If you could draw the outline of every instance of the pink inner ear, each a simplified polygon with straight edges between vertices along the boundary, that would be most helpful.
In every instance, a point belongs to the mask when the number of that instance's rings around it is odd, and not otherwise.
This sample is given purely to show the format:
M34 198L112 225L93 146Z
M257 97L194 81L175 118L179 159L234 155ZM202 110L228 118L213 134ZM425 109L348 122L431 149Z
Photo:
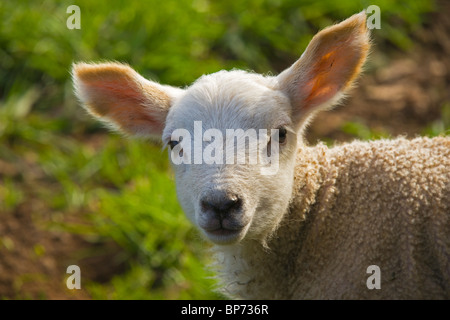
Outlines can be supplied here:
M120 127L121 130L131 134L141 133L160 134L164 126L164 119L166 112L163 107L158 105L158 102L168 101L168 97L159 92L158 101L151 101L151 95L146 94L142 86L135 82L128 79L119 79L123 81L111 81L99 79L91 80L84 84L88 98L87 103L91 111L97 116L107 118Z
M282 73L281 84L289 94L292 102L300 116L328 102L333 103L348 89L359 73L369 50L369 34L365 22L365 12L353 16L341 23L320 31L311 41L302 57L290 68L288 72Z
M345 49L344 45L340 45L334 48L329 52L323 55L317 63L313 67L310 72L310 79L307 83L306 87L311 88L309 93L304 102L304 108L308 109L324 103L333 98L341 89L346 87L353 80L353 75L361 58L357 52L352 52L351 48L348 50Z

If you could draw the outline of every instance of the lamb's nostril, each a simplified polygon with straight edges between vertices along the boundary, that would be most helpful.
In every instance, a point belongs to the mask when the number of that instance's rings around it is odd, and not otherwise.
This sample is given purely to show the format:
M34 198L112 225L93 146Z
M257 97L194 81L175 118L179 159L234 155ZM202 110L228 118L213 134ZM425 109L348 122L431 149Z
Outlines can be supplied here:
M236 196L232 198L227 200L226 200L219 205L218 208L220 210L224 212L228 212L232 210L236 211L240 210L242 203L241 199Z
M242 205L242 201L237 195L231 194L225 194L218 196L206 197L201 200L201 206L203 212L211 211L222 216L232 212L236 213L241 210Z

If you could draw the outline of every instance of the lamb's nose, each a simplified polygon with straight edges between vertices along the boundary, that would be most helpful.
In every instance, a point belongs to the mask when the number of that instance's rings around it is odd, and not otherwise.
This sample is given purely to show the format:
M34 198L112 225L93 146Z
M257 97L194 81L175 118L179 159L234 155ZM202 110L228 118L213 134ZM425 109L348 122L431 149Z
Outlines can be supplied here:
M234 194L226 193L223 192L218 194L216 193L212 196L202 198L201 203L201 207L203 212L210 212L215 214L217 218L222 219L233 213L235 214L241 211L242 204L242 200L238 196Z

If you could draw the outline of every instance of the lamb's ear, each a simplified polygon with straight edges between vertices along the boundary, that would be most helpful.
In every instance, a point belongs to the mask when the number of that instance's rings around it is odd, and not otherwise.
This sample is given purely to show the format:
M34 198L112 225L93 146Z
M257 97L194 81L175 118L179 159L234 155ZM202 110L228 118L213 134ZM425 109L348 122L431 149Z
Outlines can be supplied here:
M124 133L135 136L156 138L161 136L165 123L166 116L175 97L183 91L179 89L162 85L145 79L127 65L116 63L88 64L83 63L73 64L72 75L76 94L90 114L109 124L114 128Z
M368 53L370 45L370 36L366 24L366 17L365 12L361 12L336 25L327 28L315 35L302 55L293 65L278 76L279 88L287 94L294 109L293 114L294 120L299 126L312 113L337 103L344 95L360 72Z

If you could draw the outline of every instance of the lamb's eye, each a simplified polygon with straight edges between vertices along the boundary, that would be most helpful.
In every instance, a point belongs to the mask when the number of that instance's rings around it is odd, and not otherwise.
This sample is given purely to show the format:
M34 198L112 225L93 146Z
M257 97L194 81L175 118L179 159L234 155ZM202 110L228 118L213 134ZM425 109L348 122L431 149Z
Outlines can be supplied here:
M284 127L280 127L282 128L279 128L279 135L278 140L279 144L285 144L287 136L287 131Z
M169 146L171 150L180 142L178 141L171 140L169 143Z
M175 146L179 144L180 141L173 140L172 139L169 143L170 150L173 150ZM183 150L184 149L180 148L178 153L180 157L183 157Z

